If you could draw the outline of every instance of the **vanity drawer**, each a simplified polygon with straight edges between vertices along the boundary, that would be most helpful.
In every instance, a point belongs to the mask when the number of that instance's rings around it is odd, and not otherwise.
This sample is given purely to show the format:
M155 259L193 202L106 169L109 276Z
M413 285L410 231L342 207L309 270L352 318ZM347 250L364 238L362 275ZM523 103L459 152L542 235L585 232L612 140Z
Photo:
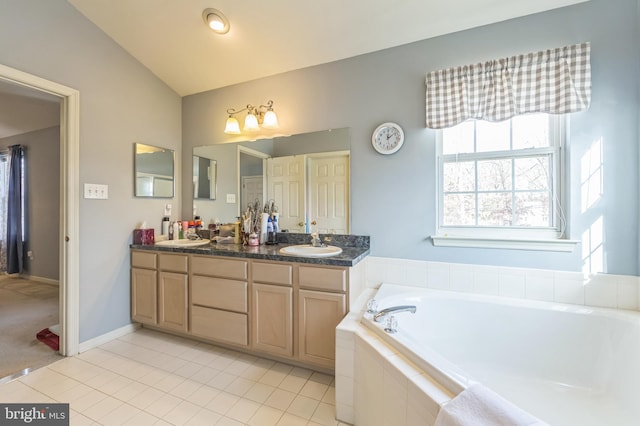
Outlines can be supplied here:
M188 256L181 254L173 254L159 253L159 269L165 271L169 271L183 273L188 273Z
M218 278L198 276L193 275L191 278L191 304L205 306L246 313L247 311L247 282Z
M311 267L313 266L299 266L299 283L301 288L315 289L331 291L346 292L347 286L347 270L343 268Z
M157 258L155 253L142 251L131 251L131 266L134 267L148 269L156 269L156 264Z
M215 276L219 277L243 280L247 280L248 276L248 262L243 260L234 260L211 257L192 256L191 270L193 274Z
M293 266L288 264L280 264L257 262L252 262L252 273L253 281L257 282L273 284L277 284L291 286L293 281Z
M243 314L196 306L192 306L191 311L191 333L196 336L247 346L248 342L247 315Z

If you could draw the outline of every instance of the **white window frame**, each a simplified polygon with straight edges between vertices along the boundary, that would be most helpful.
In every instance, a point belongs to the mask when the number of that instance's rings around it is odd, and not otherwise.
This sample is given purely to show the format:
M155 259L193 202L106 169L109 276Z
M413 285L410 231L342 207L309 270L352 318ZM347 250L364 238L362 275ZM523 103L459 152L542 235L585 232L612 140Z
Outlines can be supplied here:
M436 168L437 172L436 181L437 230L435 235L431 236L434 245L441 246L517 249L571 252L578 242L567 238L567 226L566 219L568 211L567 205L566 174L567 165L565 156L567 135L566 115L549 115L551 146L518 150L453 154L443 155L443 130L436 131ZM444 193L443 189L444 165L447 159L455 158L459 161L499 158L507 159L535 155L551 155L552 215L552 227L496 227L472 225L468 226L443 226L443 207Z

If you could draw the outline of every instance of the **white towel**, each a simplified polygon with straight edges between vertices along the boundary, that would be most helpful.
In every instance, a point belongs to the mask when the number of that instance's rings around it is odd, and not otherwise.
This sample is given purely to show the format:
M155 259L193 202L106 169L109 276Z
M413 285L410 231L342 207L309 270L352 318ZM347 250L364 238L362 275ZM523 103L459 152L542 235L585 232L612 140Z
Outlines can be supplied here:
M436 419L435 426L542 426L546 424L535 417L500 396L486 387L479 384L474 384L467 388L450 401L442 406Z

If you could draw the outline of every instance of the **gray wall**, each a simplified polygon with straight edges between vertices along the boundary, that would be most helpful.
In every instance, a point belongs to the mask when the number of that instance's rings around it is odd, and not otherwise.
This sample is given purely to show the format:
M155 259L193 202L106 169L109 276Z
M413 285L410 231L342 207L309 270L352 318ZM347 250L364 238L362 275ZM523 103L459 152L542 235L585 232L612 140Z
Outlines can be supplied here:
M25 257L25 273L32 276L54 280L59 280L59 214L60 208L59 195L60 165L59 161L60 145L60 127L56 126L6 138L0 139L0 148L6 148L11 145L20 144L26 147L26 237L25 256L27 251L33 251L33 261Z
M0 63L79 90L80 94L80 153L79 184L94 183L109 185L109 200L80 200L80 342L98 336L130 323L129 250L132 232L138 221L147 220L159 233L165 202L173 203L173 217L178 218L182 201L179 194L173 199L136 199L133 195L133 142L140 142L177 150L177 188L181 188L181 98L122 49L64 0L3 0L0 4Z
M273 99L283 133L293 134L338 127L351 127L351 175L352 233L371 235L372 254L385 257L579 271L583 268L583 246L570 253L434 247L428 237L435 232L436 219L435 198L435 131L425 128L425 73L434 70L587 41L592 43L593 96L590 111L571 115L568 153L571 171L568 177L571 205L568 213L571 239L582 239L586 232L603 223L604 246L601 255L605 272L638 275L638 124L638 0L593 0L586 3L439 37L403 46L228 87L183 98L183 158L191 154L192 147L218 141L233 140L223 133L227 107ZM603 195L596 204L581 211L581 160L599 139L603 147ZM392 156L379 156L371 147L371 132L384 121L396 121L404 127L406 138L404 147ZM185 196L184 209L192 202Z

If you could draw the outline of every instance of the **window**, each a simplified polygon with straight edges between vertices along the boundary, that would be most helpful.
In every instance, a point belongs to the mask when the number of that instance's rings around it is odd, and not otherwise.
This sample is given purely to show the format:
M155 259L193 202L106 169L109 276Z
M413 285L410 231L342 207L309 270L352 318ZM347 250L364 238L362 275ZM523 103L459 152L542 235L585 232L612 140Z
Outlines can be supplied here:
M560 239L563 235L565 225L562 203L563 195L562 190L563 172L562 149L564 138L564 115L530 114L517 116L509 120L494 123L480 120L468 120L458 125L438 132L438 237L461 237L465 239L544 240Z

